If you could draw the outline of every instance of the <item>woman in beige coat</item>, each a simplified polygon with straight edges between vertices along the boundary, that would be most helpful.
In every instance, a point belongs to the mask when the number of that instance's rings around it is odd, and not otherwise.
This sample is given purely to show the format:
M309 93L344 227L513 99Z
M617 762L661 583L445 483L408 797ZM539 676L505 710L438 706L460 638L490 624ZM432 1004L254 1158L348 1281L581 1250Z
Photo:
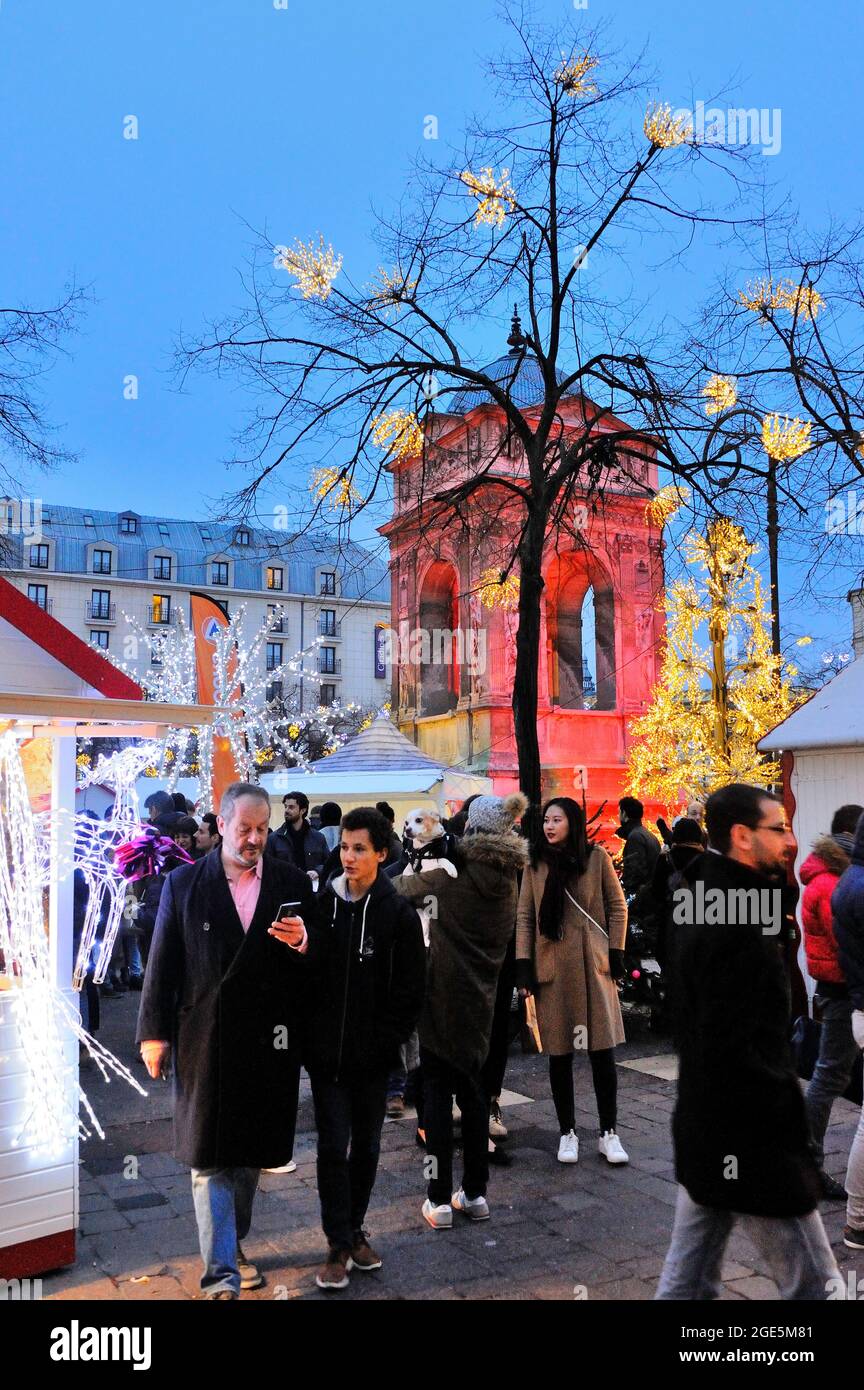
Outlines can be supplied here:
M569 797L552 798L543 809L542 828L523 878L517 917L516 956L517 981L522 997L534 994L541 1047L549 1057L550 1082L561 1134L558 1157L562 1163L578 1162L572 1065L574 1049L589 1052L600 1123L599 1153L613 1164L627 1163L628 1157L615 1131L617 1091L614 1047L625 1040L616 980L622 977L627 915L625 897L606 850L588 843L583 809Z

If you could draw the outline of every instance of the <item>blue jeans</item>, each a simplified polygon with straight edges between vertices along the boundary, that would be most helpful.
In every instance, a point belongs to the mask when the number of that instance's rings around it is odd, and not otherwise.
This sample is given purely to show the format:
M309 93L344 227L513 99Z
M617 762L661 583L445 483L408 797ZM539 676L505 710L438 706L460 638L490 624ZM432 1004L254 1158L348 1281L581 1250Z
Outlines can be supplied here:
M250 1229L252 1206L260 1172L257 1168L236 1167L219 1169L191 1169L193 1199L204 1271L201 1278L201 1290L206 1294L229 1290L240 1293L240 1276L237 1263L238 1243L244 1239Z
M839 1288L839 1272L818 1211L799 1217L763 1217L704 1206L695 1203L683 1187L679 1187L671 1242L655 1296L656 1300L708 1300L718 1297L721 1291L720 1270L726 1245L734 1224L738 1223L766 1260L782 1300L827 1300L830 1290L828 1281L837 1278Z
M834 1100L847 1090L859 1049L854 1039L851 1026L852 1002L850 998L840 999L819 996L817 990L817 997L821 1006L821 1026L818 1058L805 1094L805 1103L814 1145L814 1154L821 1168L824 1162L824 1138Z

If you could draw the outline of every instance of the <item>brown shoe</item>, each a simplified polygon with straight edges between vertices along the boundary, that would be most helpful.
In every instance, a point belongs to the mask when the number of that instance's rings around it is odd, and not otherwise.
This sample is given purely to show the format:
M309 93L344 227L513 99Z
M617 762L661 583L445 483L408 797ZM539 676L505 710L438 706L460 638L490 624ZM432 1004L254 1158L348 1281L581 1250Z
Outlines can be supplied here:
M316 1283L319 1288L326 1290L338 1290L347 1287L349 1282L349 1273L353 1265L352 1251L331 1249L328 1254L327 1260L316 1276Z
M397 1095L388 1098L386 1106L386 1113L387 1117L392 1119L401 1118L404 1114L405 1106L404 1097Z
M356 1233L353 1247L351 1252L353 1264L357 1269L368 1272L380 1269L383 1263L382 1259L370 1245L365 1232L361 1230Z
M238 1242L237 1253L237 1263L240 1276L240 1286L242 1290L252 1290L262 1287L265 1282L257 1267L247 1259L241 1247Z

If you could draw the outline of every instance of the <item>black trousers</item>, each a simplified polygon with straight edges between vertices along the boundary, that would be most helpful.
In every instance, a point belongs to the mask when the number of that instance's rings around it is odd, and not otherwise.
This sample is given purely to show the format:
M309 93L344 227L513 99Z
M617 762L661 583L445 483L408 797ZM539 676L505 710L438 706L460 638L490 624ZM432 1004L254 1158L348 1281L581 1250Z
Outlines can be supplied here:
M484 1091L478 1070L472 1074L458 1069L421 1045L420 1051L423 1080L423 1117L426 1136L426 1170L428 1174L428 1198L437 1205L449 1204L453 1191L453 1129L452 1106L454 1095L461 1112L464 1171L462 1186L468 1198L485 1197L488 1181L488 1146L489 1100Z
M362 1229L376 1177L386 1105L387 1072L338 1081L314 1075L310 1076L318 1135L317 1177L324 1233L332 1249L351 1250L358 1232Z
M601 1133L615 1129L617 1117L617 1076L614 1057L614 1048L589 1051ZM549 1055L549 1071L552 1094L561 1133L566 1134L575 1128L575 1105L573 1075L573 1053L562 1055Z

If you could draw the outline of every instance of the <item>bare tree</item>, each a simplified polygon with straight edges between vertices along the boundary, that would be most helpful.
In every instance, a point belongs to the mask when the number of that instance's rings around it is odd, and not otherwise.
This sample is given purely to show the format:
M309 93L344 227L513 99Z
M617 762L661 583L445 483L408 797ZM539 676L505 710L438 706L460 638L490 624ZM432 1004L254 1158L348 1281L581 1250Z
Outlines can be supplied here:
M40 387L41 378L63 351L62 343L78 326L86 298L84 291L73 286L65 289L59 303L46 309L26 306L0 307L0 480L0 488L18 490L21 485L21 466L45 470L70 461L74 456L55 440L56 428L49 423Z
M473 129L448 168L417 167L397 215L378 218L375 237L386 266L371 285L355 285L324 240L268 250L268 263L253 259L246 281L248 309L180 347L181 370L208 368L249 385L260 397L236 455L251 477L231 503L246 512L289 464L311 527L334 506L346 527L389 500L389 474L412 461L418 533L458 522L479 498L491 532L507 517L499 577L519 579L513 712L521 787L535 803L542 792L537 717L544 549L556 527L578 536L574 507L600 508L609 489L649 498L646 462L653 459L706 510L714 508L730 468L766 480L740 447L741 419L727 413L721 426L706 417L706 372L719 373L723 335L715 326L710 343L668 324L644 302L603 291L603 276L582 273L593 257L604 267L657 250L653 292L662 269L693 255L707 239L751 238L763 245L768 224L778 233L788 223L781 209L768 207L749 150L698 141L685 116L654 100L636 67L602 51L602 36L572 25L554 30L540 27L509 7L510 53L489 66L493 89L504 110L503 124ZM501 439L473 453L468 435L456 468L436 443L455 396L469 390L495 405L507 421ZM499 322L517 301L523 314L511 334L513 372L502 378L474 368L463 342L477 321ZM517 388L526 362L537 366L538 398L525 403ZM830 353L820 379L830 388Z

